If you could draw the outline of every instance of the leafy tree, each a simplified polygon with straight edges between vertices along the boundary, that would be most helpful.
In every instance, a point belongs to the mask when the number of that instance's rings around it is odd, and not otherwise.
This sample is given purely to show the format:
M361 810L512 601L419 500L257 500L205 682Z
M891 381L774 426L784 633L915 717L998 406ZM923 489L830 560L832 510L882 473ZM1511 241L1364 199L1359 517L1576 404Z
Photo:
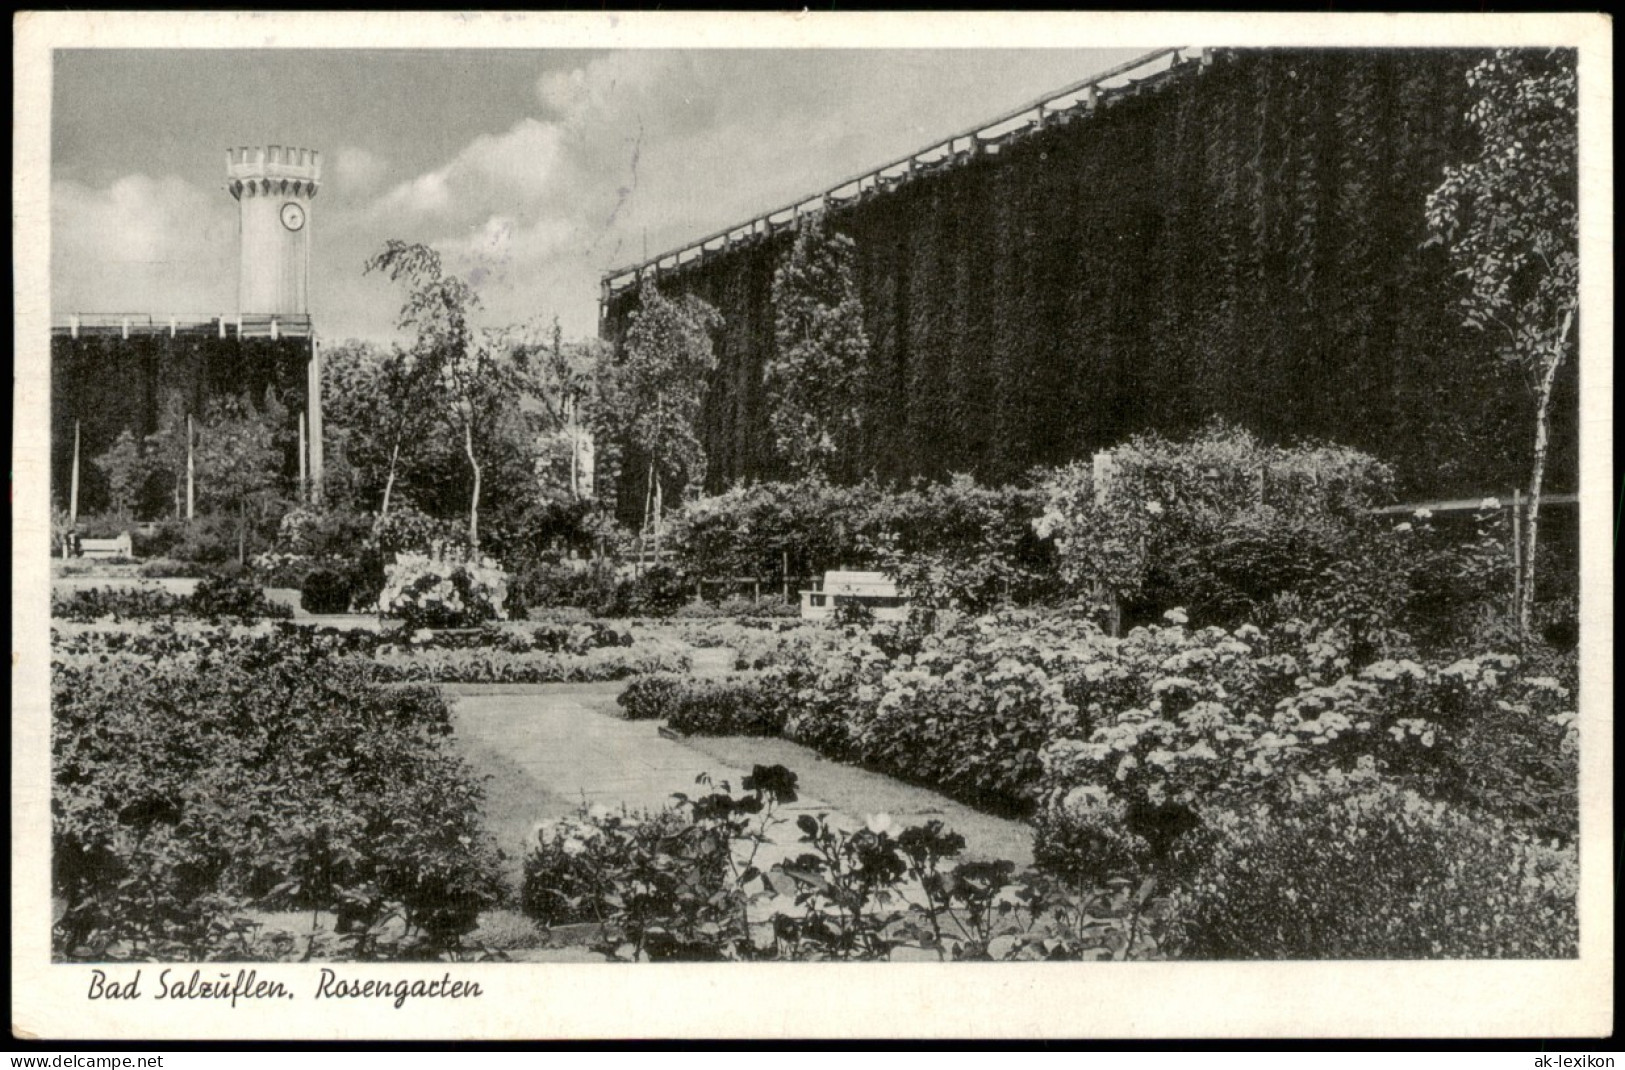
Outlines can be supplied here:
M659 552L664 481L698 488L703 482L707 460L697 430L705 385L717 362L712 339L722 322L713 307L692 294L668 299L651 284L642 290L639 309L632 314L619 360L603 366L599 387L612 428L646 464L641 542L646 542L652 532L655 551Z
M434 382L439 413L460 442L470 476L468 526L470 546L478 550L480 505L487 457L485 449L505 423L512 424L515 403L525 386L527 357L510 330L478 332L469 315L481 306L477 293L463 280L445 272L440 256L431 247L391 239L383 251L367 261L367 270L380 272L408 287L408 297L400 312L398 326L417 335L409 354L415 370L407 377L416 382Z
M356 490L365 496L378 495L380 516L388 516L401 475L425 453L431 429L437 417L437 387L432 362L421 360L416 350L384 350L364 343L350 342L329 350L323 363L327 430L357 486Z
M593 489L587 480L590 467L585 451L591 448L591 433L600 405L599 390L602 380L600 368L612 357L608 345L597 339L565 342L556 316L546 328L536 324L528 325L519 344L528 358L529 395L541 415L539 430L550 438L556 450L566 451L567 473L564 489L567 501L576 502L593 496ZM550 456L538 459L544 462L554 459Z
M274 397L268 396L265 411L257 409L248 396L214 403L198 431L195 455L197 489L204 502L237 514L238 561L246 562L246 540L251 510L267 506L273 500L282 454L278 441L280 428L285 424L285 412L279 413Z
M107 481L110 506L120 521L128 519L150 469L140 443L132 432L127 429L122 431L113 445L92 461Z
M1443 241L1468 288L1462 303L1466 325L1494 336L1498 354L1521 371L1535 396L1535 435L1517 617L1521 633L1528 634L1534 597L1538 523L1550 432L1550 405L1556 378L1570 351L1578 302L1578 95L1572 51L1501 50L1471 69L1467 82L1479 94L1465 118L1479 139L1473 158L1447 169L1444 180L1427 201L1427 217L1436 241Z
M862 382L870 345L863 323L863 310L853 272L853 245L849 238L829 231L821 218L802 227L788 256L775 273L773 287L775 354L764 370L769 409L769 423L777 451L795 475L834 474L842 456L851 457L860 446L863 407Z
M174 516L179 519L183 514L188 448L189 423L184 398L178 393L172 393L166 399L157 430L145 438L145 455L151 471L165 477L171 488L174 505Z

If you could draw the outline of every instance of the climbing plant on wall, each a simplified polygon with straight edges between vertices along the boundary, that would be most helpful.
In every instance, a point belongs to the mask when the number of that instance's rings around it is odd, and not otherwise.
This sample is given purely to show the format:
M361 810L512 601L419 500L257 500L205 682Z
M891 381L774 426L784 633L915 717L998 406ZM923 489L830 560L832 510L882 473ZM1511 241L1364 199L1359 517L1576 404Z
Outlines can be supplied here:
M806 222L773 279L774 350L765 367L765 394L775 449L794 475L842 475L843 461L854 457L860 444L864 418L863 401L868 370L869 344L853 270L853 244L849 237L829 231L821 218Z
M1425 203L1447 166L1467 158L1477 137L1465 118L1473 96L1464 75L1488 53L1462 50L1284 50L1221 52L1211 66L1138 93L1107 94L1095 115L1048 127L989 156L915 178L890 192L832 209L830 225L853 238L853 268L870 346L870 382L857 470L893 480L969 471L986 484L1014 480L1033 465L1064 463L1147 430L1179 436L1217 416L1279 444L1312 437L1361 449L1396 465L1400 494L1465 494L1505 489L1528 468L1533 401L1513 369L1493 360L1490 341L1460 322L1461 288L1445 248L1429 246ZM776 354L771 322L772 279L793 238L784 233L707 259L663 280L667 290L703 296L725 317L702 430L710 489L773 472L768 416L753 383ZM1573 362L1554 381L1551 480L1572 486L1576 454ZM607 336L620 338L636 298L622 293L610 301Z

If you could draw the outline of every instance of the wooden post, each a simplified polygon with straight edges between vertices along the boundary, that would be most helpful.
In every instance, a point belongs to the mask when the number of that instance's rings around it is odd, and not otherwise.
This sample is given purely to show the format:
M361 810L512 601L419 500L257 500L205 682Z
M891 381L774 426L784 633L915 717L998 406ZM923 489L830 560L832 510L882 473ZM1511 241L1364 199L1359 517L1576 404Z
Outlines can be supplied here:
M73 458L70 481L70 498L69 521L70 527L76 527L78 498L80 455L80 422L76 420L74 437Z
M309 458L310 500L313 505L320 506L323 499L324 471L325 465L321 359L318 339L313 332L311 336L311 357L308 370L307 403L309 426Z
M195 472L193 442L194 437L192 416L188 413L187 420L186 504L186 518L188 522L193 521L195 514L194 506L195 498Z

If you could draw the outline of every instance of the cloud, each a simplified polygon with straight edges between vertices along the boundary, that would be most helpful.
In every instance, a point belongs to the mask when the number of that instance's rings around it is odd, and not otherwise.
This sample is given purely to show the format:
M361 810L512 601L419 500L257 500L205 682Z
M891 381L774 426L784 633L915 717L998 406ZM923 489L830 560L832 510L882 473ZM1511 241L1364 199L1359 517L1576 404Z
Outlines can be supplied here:
M555 124L525 117L503 134L478 136L442 167L396 185L375 204L374 214L411 223L417 217L467 218L489 208L493 202L510 202L519 206L546 193L559 150L560 132Z
M359 196L367 194L374 190L388 173L389 165L383 158L361 147L348 146L339 149L334 155L334 173L327 178L327 183L348 196Z
M60 180L52 186L52 287L54 312L138 312L159 315L204 313L213 314L236 309L237 239L234 201L217 189L203 189L174 177L155 178L137 174L121 177L102 189Z

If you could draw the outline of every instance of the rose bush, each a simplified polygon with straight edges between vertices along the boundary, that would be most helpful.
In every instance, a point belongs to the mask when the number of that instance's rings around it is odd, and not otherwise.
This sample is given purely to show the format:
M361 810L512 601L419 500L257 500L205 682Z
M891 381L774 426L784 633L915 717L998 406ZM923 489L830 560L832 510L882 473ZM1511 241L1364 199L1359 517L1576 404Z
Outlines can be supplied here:
M430 553L400 552L386 569L385 583L378 602L380 616L403 620L409 629L469 627L506 617L508 575L492 560L441 548Z

